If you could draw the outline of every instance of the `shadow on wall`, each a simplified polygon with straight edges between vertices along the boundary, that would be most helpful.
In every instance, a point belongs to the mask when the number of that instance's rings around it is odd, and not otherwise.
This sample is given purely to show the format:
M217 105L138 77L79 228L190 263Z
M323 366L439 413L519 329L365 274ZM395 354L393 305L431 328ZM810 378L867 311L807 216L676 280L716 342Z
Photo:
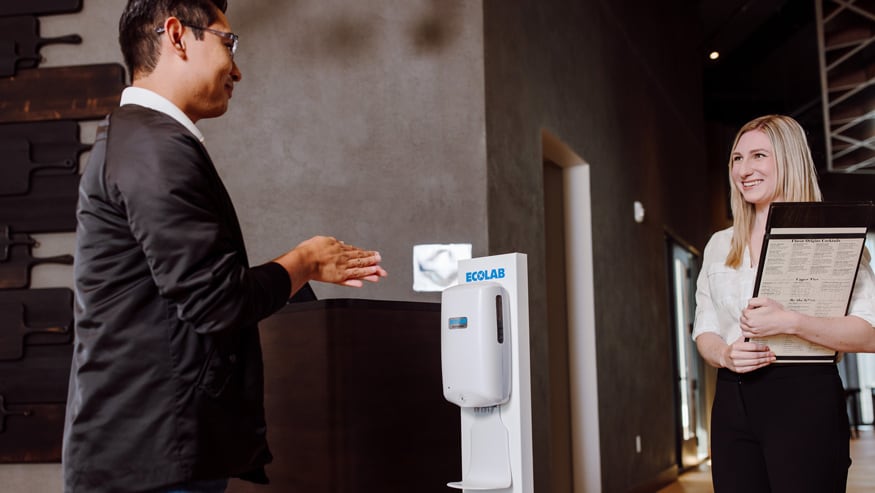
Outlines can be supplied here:
M245 9L234 9L234 2L229 8L234 24L241 26L240 31L270 28L277 20L293 18L297 16L310 18L301 24L302 29L293 33L285 32L281 35L288 37L294 46L308 46L329 60L342 61L364 60L369 53L374 53L376 44L382 36L379 32L381 22L370 17L381 9L351 7L337 2L336 8L329 3L321 4L317 10L309 6L306 1L268 2L261 0L250 0ZM404 31L404 40L411 46L417 55L426 55L439 52L453 41L461 30L462 16L462 6L461 2L442 0L422 1L423 9L417 16L405 20L401 23L409 26Z
M448 45L459 31L460 17L460 9L455 2L449 2L445 0L431 0L431 6L430 11L424 14L422 18L416 21L410 32L415 47L418 54L440 51L444 46Z

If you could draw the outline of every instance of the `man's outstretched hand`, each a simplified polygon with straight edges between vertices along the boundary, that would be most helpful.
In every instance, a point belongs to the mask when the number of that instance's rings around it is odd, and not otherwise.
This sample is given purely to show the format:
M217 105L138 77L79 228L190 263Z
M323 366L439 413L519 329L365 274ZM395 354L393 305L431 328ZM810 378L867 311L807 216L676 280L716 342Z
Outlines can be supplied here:
M316 236L301 243L292 250L274 260L283 266L289 274L292 284L292 295L308 281L317 281L353 287L362 287L363 281L376 282L381 278L387 276L387 272L380 266L381 258L379 252L364 249L347 244L332 237Z

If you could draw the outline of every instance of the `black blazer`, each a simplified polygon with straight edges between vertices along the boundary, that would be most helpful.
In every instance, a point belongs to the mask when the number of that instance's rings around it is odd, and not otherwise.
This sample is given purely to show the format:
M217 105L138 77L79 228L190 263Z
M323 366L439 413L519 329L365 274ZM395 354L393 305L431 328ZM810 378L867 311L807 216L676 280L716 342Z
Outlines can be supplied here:
M272 460L265 438L266 430L263 407L263 370L257 322L280 308L288 298L291 283L285 270L273 261L250 269L235 210L205 148L183 125L162 113L132 104L116 109L101 126L80 184L75 265L75 339L64 436L63 463L66 491L115 492L148 490L183 481L237 476L266 482L262 466Z

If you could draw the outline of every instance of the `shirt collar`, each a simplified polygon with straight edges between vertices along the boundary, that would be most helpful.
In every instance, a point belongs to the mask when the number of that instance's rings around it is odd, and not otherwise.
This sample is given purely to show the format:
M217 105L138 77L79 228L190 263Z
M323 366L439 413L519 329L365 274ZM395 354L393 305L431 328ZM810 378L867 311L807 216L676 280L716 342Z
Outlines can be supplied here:
M193 122L175 105L170 101L162 96L150 90L139 87L129 86L123 90L121 97L120 105L134 104L155 110L165 114L176 120L190 131L202 144L205 140L203 135Z

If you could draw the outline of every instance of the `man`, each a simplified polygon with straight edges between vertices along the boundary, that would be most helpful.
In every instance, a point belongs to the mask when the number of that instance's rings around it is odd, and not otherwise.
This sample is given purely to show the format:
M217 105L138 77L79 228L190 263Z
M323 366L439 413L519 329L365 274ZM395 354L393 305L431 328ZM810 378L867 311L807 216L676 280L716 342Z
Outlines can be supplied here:
M224 491L230 476L266 483L263 466L272 460L265 438L262 361L256 322L282 307L289 297L311 280L354 286L386 276L377 252L363 250L328 237L313 237L271 262L250 268L234 208L206 150L195 122L224 114L241 73L233 59L238 40L225 17L225 0L129 0L119 24L121 48L133 82L123 93L121 104L101 126L80 186L75 274L76 292L76 336L69 391L63 453L65 492L129 492Z

